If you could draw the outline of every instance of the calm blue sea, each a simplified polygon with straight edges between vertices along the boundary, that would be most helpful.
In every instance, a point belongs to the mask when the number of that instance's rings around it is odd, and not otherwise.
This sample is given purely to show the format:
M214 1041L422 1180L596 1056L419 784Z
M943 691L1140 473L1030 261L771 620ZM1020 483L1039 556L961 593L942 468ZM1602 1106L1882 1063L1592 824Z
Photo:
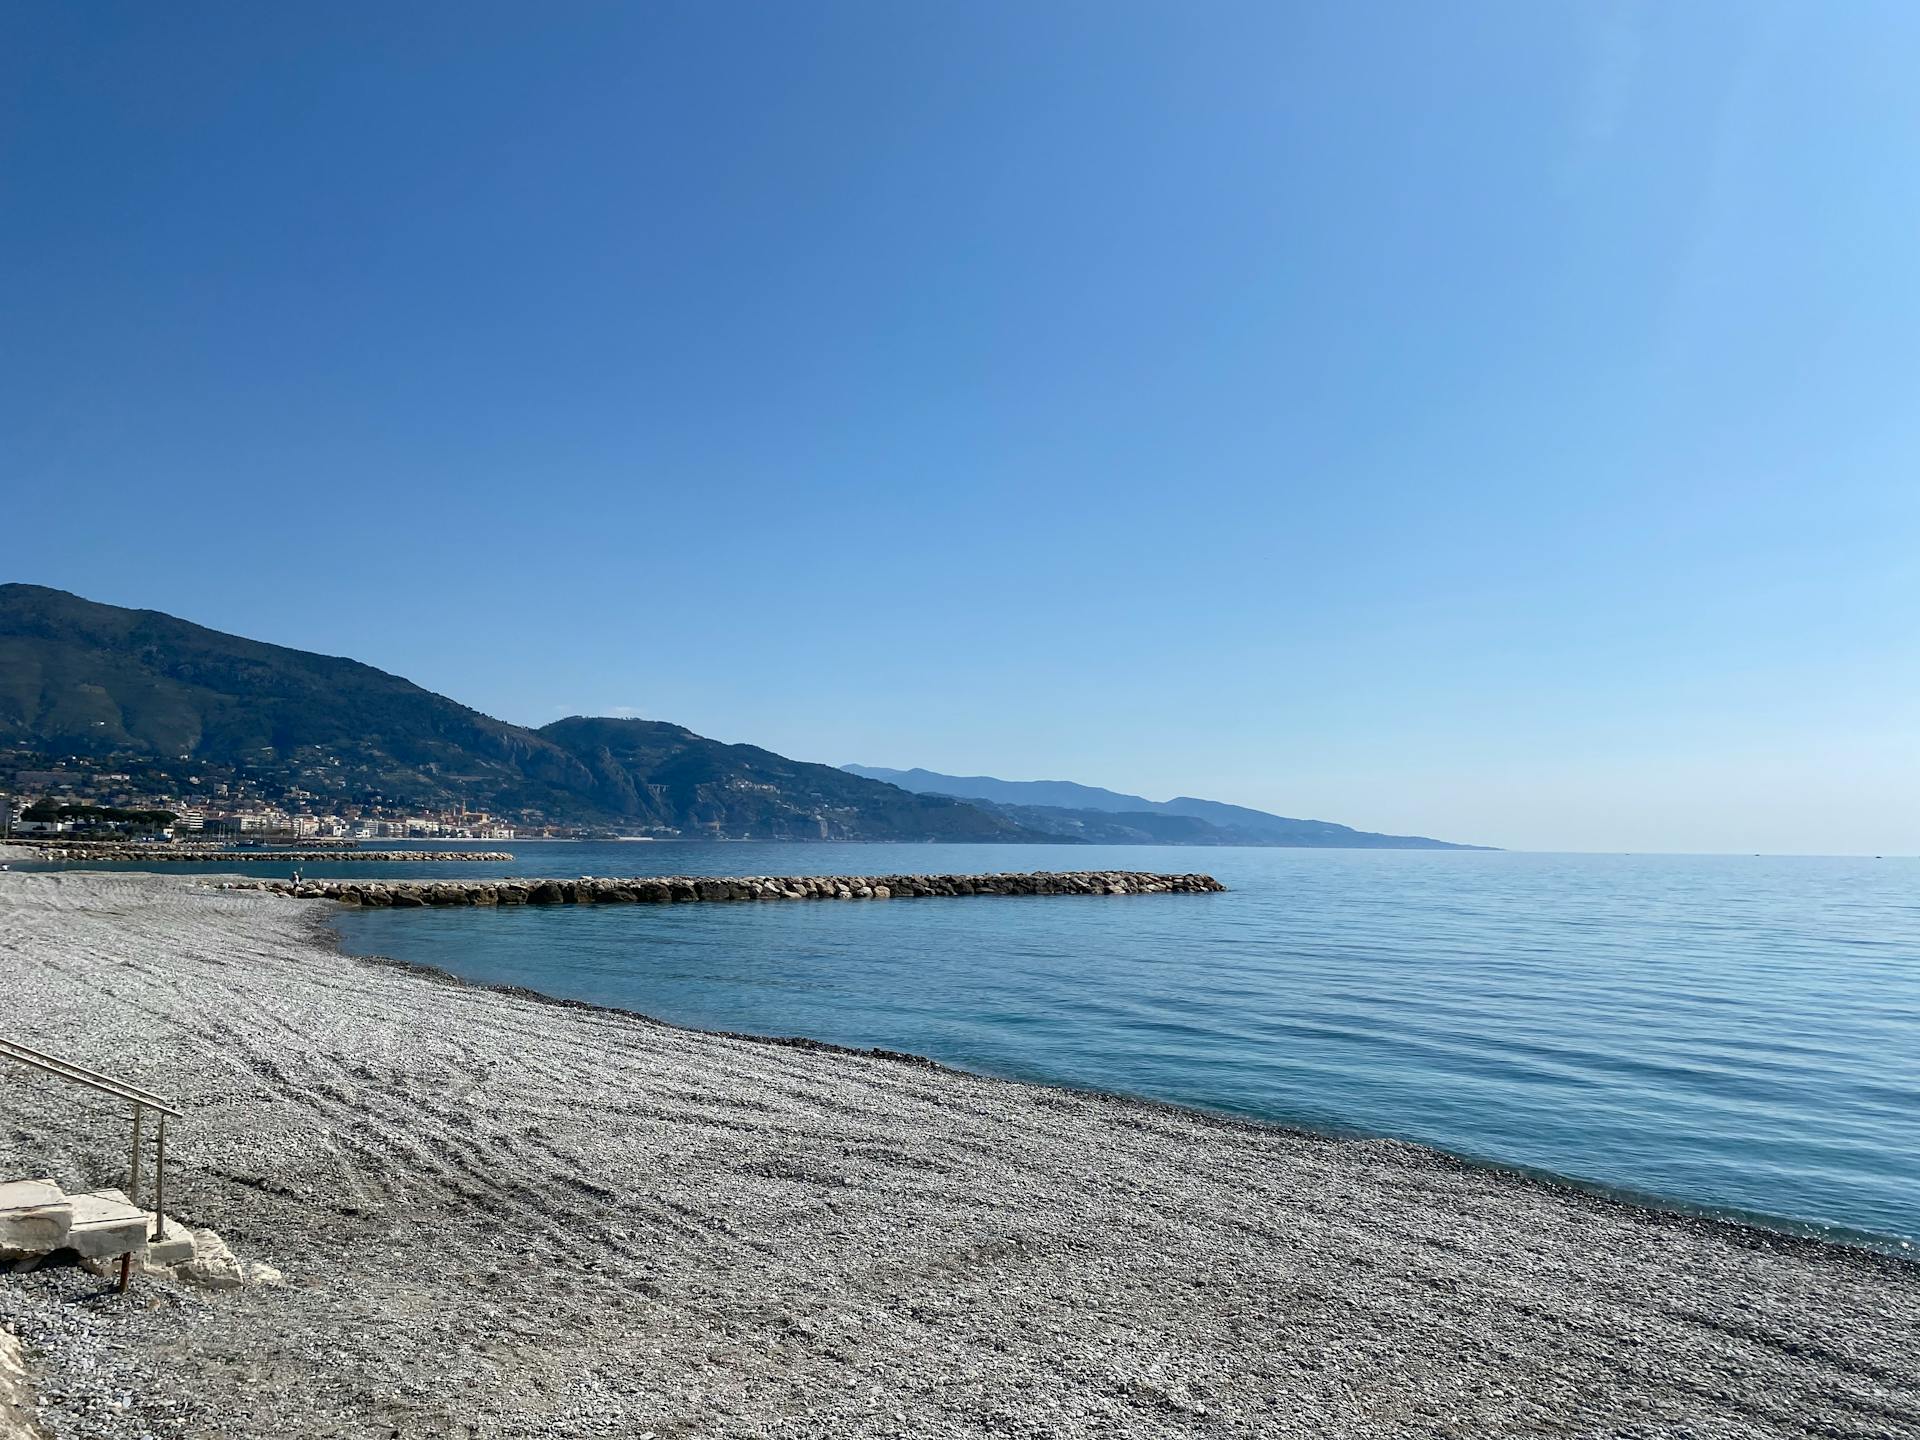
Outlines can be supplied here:
M1135 848L516 842L513 865L332 867L333 874L861 873L1117 867L1209 871L1233 888L1227 895L340 912L345 946L707 1027L896 1048L997 1075L1125 1092L1337 1132L1398 1136L1604 1186L1898 1248L1920 1242L1920 868L1914 859L1570 856L1509 853Z

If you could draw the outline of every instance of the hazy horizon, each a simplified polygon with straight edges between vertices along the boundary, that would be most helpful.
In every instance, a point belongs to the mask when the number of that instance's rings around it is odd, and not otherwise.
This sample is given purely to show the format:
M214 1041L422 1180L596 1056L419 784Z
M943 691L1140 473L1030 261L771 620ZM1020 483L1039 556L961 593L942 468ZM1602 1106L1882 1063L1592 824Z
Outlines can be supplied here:
M1920 853L1920 279L1910 257L1920 222L1920 9L1887 3L1534 6L1513 0L1464 12L1225 3L1214 7L567 7L14 6L0 21L0 204L0 407L12 576L302 649L352 656L512 722L634 712L803 759L1076 781L1157 798L1187 794L1363 828L1526 850L1897 855Z

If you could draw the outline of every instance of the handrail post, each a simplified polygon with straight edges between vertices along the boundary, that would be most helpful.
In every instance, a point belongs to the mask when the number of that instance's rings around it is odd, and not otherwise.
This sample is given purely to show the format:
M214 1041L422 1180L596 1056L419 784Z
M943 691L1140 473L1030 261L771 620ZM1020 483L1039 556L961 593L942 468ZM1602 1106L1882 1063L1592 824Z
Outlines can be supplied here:
M137 1205L139 1201L142 1165L142 1145L145 1105L135 1100L134 1105L130 1167L130 1178L129 1199Z
M163 1112L159 1119L157 1144L158 1148L155 1171L156 1194L155 1213L155 1229L150 1239L163 1242L166 1238L164 1214L165 1186L164 1188L167 1117Z

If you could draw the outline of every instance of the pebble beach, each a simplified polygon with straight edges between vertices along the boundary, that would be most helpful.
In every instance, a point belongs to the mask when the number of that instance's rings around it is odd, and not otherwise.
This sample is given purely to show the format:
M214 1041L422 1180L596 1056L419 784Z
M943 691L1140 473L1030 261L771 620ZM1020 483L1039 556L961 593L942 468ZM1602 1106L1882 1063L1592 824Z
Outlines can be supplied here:
M0 969L10 1033L176 1098L185 1115L171 1141L170 1210L286 1276L284 1285L215 1291L148 1277L124 1297L77 1268L0 1276L0 1323L16 1335L38 1425L53 1437L778 1436L1920 1436L1920 1267L1887 1255L1629 1204L1397 1142L1331 1139L1132 1100L998 1081L892 1055L711 1034L340 953L326 924L332 905L173 875L0 874ZM23 1070L0 1074L0 1178L52 1173L71 1188L125 1182L125 1124Z

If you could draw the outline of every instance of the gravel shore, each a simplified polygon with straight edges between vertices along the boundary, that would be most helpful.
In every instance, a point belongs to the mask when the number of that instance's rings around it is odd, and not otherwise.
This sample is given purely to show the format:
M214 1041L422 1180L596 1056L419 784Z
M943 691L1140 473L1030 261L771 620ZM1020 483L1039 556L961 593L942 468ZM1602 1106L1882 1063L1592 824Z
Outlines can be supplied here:
M177 1215L286 1273L287 1286L212 1292L147 1279L122 1298L76 1269L0 1277L0 1319L23 1339L47 1428L59 1437L822 1436L1920 1436L1920 1268L1891 1258L1632 1206L1461 1163L1409 1144L1324 1139L1133 1102L996 1081L889 1058L715 1036L338 955L324 926L328 906L158 875L0 874L0 1029L180 1098L169 1191ZM0 1071L0 1178L52 1173L71 1189L124 1183L125 1124L22 1070Z

